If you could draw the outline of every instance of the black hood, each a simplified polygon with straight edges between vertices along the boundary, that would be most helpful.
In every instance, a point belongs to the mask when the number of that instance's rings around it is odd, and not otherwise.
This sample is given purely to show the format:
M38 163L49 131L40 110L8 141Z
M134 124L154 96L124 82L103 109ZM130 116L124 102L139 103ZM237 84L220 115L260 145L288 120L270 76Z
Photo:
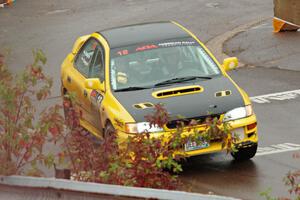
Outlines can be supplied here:
M168 85L167 87L162 87L150 89L132 91L112 92L117 99L124 107L135 120L136 122L140 122L145 121L145 115L153 113L153 108L141 109L136 108L132 105L149 102L153 104L163 103L166 109L167 109L171 116L175 117L179 115L187 118L191 118L203 116L207 116L209 112L209 114L222 114L226 112L235 108L245 106L244 101L240 93L234 84L227 78L223 76L218 76L209 80L189 82L177 84ZM162 98L159 99L152 96L152 92L179 87L188 86L191 85L199 85L204 88L204 91L200 93L190 94L185 95ZM231 91L231 94L227 96L216 97L216 93L222 91L227 91L227 90Z

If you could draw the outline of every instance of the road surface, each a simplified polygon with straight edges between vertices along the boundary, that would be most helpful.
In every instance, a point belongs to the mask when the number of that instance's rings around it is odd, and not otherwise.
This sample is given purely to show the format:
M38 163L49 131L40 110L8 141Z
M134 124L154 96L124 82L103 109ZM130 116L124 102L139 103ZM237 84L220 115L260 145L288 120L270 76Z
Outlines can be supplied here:
M11 70L15 73L20 72L24 66L32 61L32 49L37 48L43 49L47 56L48 60L45 70L47 74L54 78L53 97L59 96L60 81L59 77L60 65L64 58L71 49L75 39L79 36L103 29L120 25L143 22L167 20L175 20L181 23L194 32L205 44L217 37L247 23L257 20L258 24L245 31L236 33L233 38L224 38L224 52L230 55L237 55L246 66L230 73L236 82L246 90L251 97L261 96L266 102L260 102L254 98L253 103L258 120L260 139L259 145L260 149L260 154L250 161L239 163L234 162L230 156L225 154L204 155L194 158L184 166L184 171L180 176L189 191L207 193L212 192L217 194L236 197L244 199L262 199L258 193L272 187L274 196L282 196L287 194L282 179L288 171L299 168L299 161L292 158L293 153L297 152L300 141L298 125L300 121L298 113L300 113L300 95L292 92L281 94L280 92L300 90L300 48L299 44L300 32L280 34L276 35L272 33L271 20L273 13L273 0L225 0L171 0L84 0L67 0L37 1L23 0L17 2L12 8L0 9L0 51L10 51L9 64ZM219 51L212 46L212 53Z

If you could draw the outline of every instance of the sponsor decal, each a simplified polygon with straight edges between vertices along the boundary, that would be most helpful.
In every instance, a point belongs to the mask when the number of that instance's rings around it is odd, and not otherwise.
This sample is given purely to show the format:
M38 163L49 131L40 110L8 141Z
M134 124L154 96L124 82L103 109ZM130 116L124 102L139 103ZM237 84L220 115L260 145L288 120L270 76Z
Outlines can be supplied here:
M120 48L112 50L112 55L116 57L121 56L125 56L134 53L150 50L161 48L173 47L182 46L191 46L200 45L192 38L187 38L181 39L183 38L179 39L168 40L155 42L146 44L141 44L129 46L125 48Z
M91 102L92 106L93 108L93 106L100 107L101 103L103 99L103 97L100 93L95 90L92 90L91 95L90 93L91 98Z
M127 49L123 49L125 50L121 50L116 53L120 56L127 55L129 54L129 53Z
M91 97L96 97L97 93L97 91L96 90L92 90L91 95Z
M97 93L96 98L97 103L100 105L103 99L103 96L99 93Z
M143 51L147 50L154 49L158 48L158 46L153 44L151 45L147 45L139 47L136 48L137 53L139 51Z
M159 43L158 46L163 47L167 47L182 46L186 46L195 45L195 41L176 41L172 42L169 42Z

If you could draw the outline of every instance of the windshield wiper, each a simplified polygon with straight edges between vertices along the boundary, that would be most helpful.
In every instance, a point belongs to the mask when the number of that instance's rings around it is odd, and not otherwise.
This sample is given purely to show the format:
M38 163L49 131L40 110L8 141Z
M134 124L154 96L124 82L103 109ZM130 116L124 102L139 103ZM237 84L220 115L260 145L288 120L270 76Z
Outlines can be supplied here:
M212 77L206 76L187 76L185 77L180 77L167 80L160 82L155 84L154 86L158 86L170 84L175 83L179 83L193 80L200 79L212 79Z
M125 88L114 90L115 92L130 91L139 90L148 89L151 87L129 87Z

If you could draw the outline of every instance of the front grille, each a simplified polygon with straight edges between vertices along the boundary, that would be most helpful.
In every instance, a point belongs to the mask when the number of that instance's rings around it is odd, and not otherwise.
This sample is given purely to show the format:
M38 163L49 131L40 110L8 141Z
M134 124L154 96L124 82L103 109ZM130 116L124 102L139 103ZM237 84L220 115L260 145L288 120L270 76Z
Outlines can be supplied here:
M190 118L180 119L173 120L167 123L166 126L169 129L174 129L176 128L182 124L185 126L183 127L188 127L191 123L192 119L193 120L197 121L197 125L200 125L204 123L206 118L210 117L213 118L217 118L219 121L220 117L220 114L216 114L214 115L202 116Z

